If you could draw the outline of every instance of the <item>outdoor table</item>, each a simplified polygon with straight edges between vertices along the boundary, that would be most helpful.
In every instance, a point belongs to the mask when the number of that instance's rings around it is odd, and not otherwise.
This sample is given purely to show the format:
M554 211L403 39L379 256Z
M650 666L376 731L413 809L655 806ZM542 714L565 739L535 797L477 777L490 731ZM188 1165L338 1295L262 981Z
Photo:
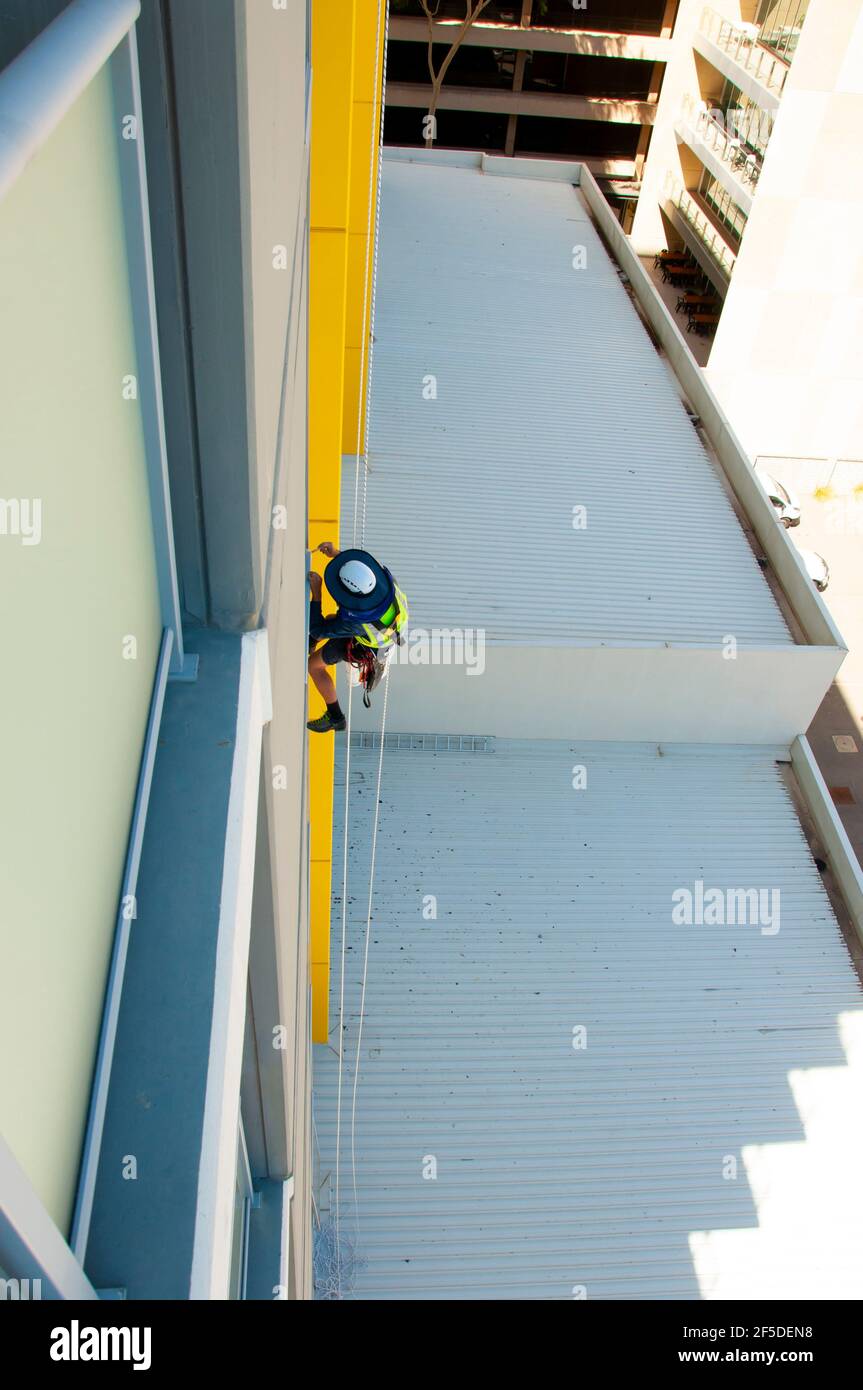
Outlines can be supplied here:
M687 291L678 296L677 307L677 312L681 312L685 308L699 308L708 311L718 304L717 296L710 294L703 294Z
M694 328L697 332L701 333L715 327L719 323L720 315L711 313L690 313L687 331L691 332Z

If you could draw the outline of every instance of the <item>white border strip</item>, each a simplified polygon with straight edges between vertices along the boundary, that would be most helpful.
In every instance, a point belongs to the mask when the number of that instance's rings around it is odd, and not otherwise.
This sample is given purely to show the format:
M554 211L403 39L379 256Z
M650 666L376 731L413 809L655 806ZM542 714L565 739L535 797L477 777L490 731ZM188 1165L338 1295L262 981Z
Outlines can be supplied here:
M173 643L171 629L164 629L155 678L134 805L104 1007L76 1198L70 1241L77 1258L84 1264L93 1208L128 949L135 912L138 877ZM131 918L127 914L130 902L133 909Z
M262 629L243 636L235 742L225 842L208 1073L199 1172L193 1255L189 1297L194 1300L227 1300L229 1287L241 1072L246 1001L263 726L273 718L267 631Z
M290 1292L290 1268L292 1233L292 1205L295 1189L295 1180L293 1175L282 1183L282 1213L279 1272L279 1288L281 1292L281 1299L276 1301L288 1301Z
M674 318L663 301L589 170L582 165L578 185L597 227L602 231L620 268L628 275L632 288L664 350L670 366L702 424L720 464L773 567L787 599L806 636L808 645L835 647L844 654L848 649L827 607L809 579L800 555L785 528L777 523L775 513L747 455L718 402L701 368L697 365Z
M33 1188L8 1145L0 1135L0 1263L8 1278L41 1280L41 1298L77 1300L95 1300L98 1295Z
M139 401L144 440L162 626L174 632L170 671L172 678L193 679L198 662L185 656L176 565L162 386L145 153L145 144L136 35L132 28L112 57L110 68L118 125L133 116L135 124L135 139L124 140L118 136L120 169L137 365Z
M863 941L863 873L806 737L801 734L791 746L792 766L835 876L838 882L859 938Z
M74 0L0 75L0 199L5 194L126 35L140 13L140 0Z

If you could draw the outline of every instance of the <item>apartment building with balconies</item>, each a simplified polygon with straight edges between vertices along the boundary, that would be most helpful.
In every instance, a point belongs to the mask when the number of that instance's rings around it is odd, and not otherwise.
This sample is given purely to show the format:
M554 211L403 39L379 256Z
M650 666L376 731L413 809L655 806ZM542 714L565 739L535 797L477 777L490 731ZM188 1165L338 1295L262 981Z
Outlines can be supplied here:
M763 0L705 5L696 0L682 0L674 27L673 56L667 65L631 232L634 248L647 258L663 248L688 254L701 277L696 288L714 299L711 313L692 326L706 335L696 349L710 381L751 457L848 461L863 458L863 336L863 265L860 254L863 172L863 8L858 0Z

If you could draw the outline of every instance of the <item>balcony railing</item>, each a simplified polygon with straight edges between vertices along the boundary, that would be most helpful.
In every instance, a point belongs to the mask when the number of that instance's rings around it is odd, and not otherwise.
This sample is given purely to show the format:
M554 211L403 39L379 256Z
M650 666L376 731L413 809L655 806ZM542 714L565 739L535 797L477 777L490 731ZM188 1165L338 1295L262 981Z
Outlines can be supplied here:
M726 114L719 110L711 110L703 103L686 96L681 111L681 120L703 144L710 148L748 190L752 191L757 183L761 172L763 156L747 143L745 133L731 129Z
M775 95L781 95L788 71L788 64L760 44L760 26L749 23L734 23L706 5L702 13L700 28L701 33L724 51L752 77Z
M696 234L701 245L707 252L726 280L730 280L737 258L735 253L696 200L677 179L670 177L665 186L665 196L677 209L687 224Z

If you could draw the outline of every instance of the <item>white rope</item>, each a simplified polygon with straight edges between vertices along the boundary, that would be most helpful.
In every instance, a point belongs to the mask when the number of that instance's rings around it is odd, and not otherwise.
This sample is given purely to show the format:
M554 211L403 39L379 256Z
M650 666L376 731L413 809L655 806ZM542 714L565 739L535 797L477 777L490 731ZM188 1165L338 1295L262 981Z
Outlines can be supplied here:
M356 1105L368 970L369 950L379 816L388 695L390 677L389 668L384 680L384 694L380 738L380 748L374 811L365 944L353 1084L351 1116L351 1154L355 1235L358 1243L359 1237L359 1213L357 1196L355 1138Z
M356 547L360 461L363 457L363 498L361 544L365 538L366 492L370 397L378 240L380 216L380 184L383 144L383 118L385 99L385 70L389 12L389 0L378 4L375 57L375 84L381 61L381 16L384 15L383 67L377 120L372 120L370 141L368 214L367 221L367 251L364 281L361 352L357 419L355 482L352 543ZM349 801L350 797L350 765L353 687L349 679L346 730L346 754L343 834L342 909L340 959L340 984L336 1146L335 1164L336 1170L334 1219L336 1252L336 1283L341 1297L341 1222L340 1213L341 1125L344 1037L344 1008L347 918ZM366 384L365 448L361 456L363 387L367 336L369 340L368 377ZM378 198L373 199L375 145L378 144ZM370 259L368 252L372 226L372 209L376 201L374 242ZM365 331L366 315L369 306L369 259L372 283L368 335ZM353 1120L356 1092L355 1074L351 1138L352 1164L354 1149L354 1129ZM373 847L377 838L378 804L376 799L373 839ZM356 1185L354 1168L354 1199L356 1212ZM363 1000L365 995L365 974L363 975ZM386 690L384 696L384 719L386 711Z
M341 1247L340 1196L340 1171L343 1056L345 971L346 955L347 909L349 797L352 709L352 687L349 681L346 733L346 761L343 829L342 913L341 928L339 1028L335 1174L335 1199L334 1214L336 1257L336 1273L337 1287L341 1289L340 1251Z

